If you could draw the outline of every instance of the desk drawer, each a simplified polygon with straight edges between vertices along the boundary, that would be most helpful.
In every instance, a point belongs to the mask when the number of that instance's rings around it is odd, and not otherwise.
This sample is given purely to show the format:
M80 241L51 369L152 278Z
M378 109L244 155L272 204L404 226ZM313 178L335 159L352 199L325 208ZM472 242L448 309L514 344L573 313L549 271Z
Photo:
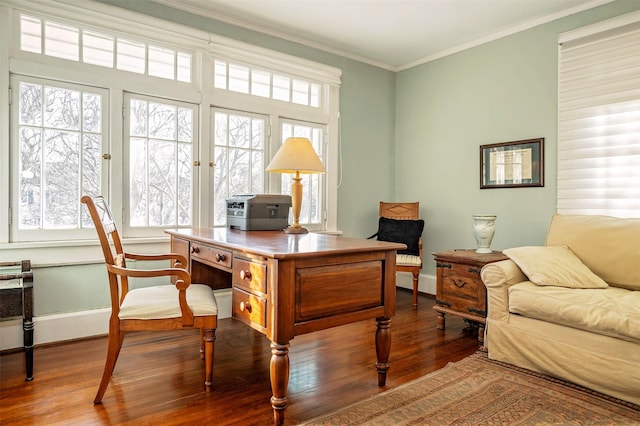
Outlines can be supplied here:
M222 249L218 247L205 245L193 242L191 245L191 257L204 263L225 268L231 268L232 262L232 252Z
M233 265L233 286L237 285L266 294L267 292L267 280L266 265L261 263L240 258L235 258Z
M264 328L267 326L267 300L263 298L234 287L232 297L232 313L233 317L242 321L248 324L252 323Z

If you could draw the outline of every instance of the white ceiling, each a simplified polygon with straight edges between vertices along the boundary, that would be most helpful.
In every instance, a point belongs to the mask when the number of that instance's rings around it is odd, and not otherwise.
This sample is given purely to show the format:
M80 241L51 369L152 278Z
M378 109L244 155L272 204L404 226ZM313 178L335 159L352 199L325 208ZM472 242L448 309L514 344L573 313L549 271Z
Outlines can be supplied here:
M162 4L310 46L392 70L400 70L559 18L607 3L613 0L152 0Z

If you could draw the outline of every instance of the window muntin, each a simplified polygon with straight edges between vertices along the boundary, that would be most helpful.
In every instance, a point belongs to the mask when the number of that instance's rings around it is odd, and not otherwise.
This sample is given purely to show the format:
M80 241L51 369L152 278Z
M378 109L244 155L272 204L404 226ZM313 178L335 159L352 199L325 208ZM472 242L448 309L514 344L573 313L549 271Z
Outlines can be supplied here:
M279 73L269 71L247 65L229 62L216 58L214 65L214 88L261 97L269 98L279 101L318 108L321 106L321 87L320 83L308 81Z
M89 9L86 18L62 5L57 17L35 4L26 15L20 10L1 16L3 24L13 17L18 36L9 50L9 58L15 57L18 61L5 62L9 71L18 74L24 73L25 67L48 64L37 69L43 75L50 75L53 80L61 76L80 85L105 87L106 103L103 110L112 116L103 120L104 133L103 142L100 159L102 176L100 193L109 197L118 221L122 221L123 237L150 236L166 236L159 227L154 227L151 233L138 232L143 228L131 228L127 225L129 212L128 163L129 153L127 127L124 122L126 110L121 104L126 93L135 91L168 99L181 99L198 104L197 99L211 99L216 106L238 110L258 111L268 116L265 143L271 146L265 151L273 155L273 139L280 140L280 132L277 126L278 116L308 120L326 125L335 121L337 116L340 73L338 69L229 40L216 39L213 45L204 43L198 30L185 32L168 24L165 34L160 33L165 48L182 38L181 47L176 50L175 70L178 81L194 81L187 92L184 87L160 82L157 78L145 79L143 75L148 74L148 46L157 44L146 38L150 28L147 23L132 22L131 33L116 33L100 26L100 13ZM233 58L244 51L252 60L249 77L252 100L243 93L239 96L215 90L204 97L202 90L211 90L212 79L196 78L199 72L216 67L214 58L206 54L221 49L225 51L231 48L231 54L223 57ZM17 119L12 106L9 116L12 142L12 148L4 147L13 157L9 160L12 173L8 178L7 186L1 195L8 200L13 193L8 214L0 215L8 218L9 228L0 232L0 243L19 241L33 241L62 239L58 236L19 238L17 231L17 210L19 206L16 187L19 180L16 149ZM36 58L35 54L43 55L45 43L44 28L46 22L53 22L77 30L79 35L79 59L75 61L58 58ZM316 110L290 102L270 102L272 76L276 69L278 75L310 82L311 99L316 93L320 109ZM118 40L143 44L145 48L144 59L145 74L133 77L118 73L117 62ZM212 180L204 184L205 193L198 198L193 197L193 221L196 226L212 226ZM331 229L335 229L335 193L328 196ZM326 148L331 159L337 156L333 135L329 135ZM253 174L266 181L265 192L278 193L271 186L269 174ZM197 54L202 54L202 69L191 69L192 65L201 63L192 58ZM210 142L212 126L203 126L203 136ZM17 87L11 84L12 104L17 105ZM95 233L91 230L83 230L87 239L95 239ZM200 173L194 175L194 191L198 190ZM208 106L205 113L199 112L196 118L210 118ZM214 177L202 168L194 168L205 177ZM65 231L63 239L76 239L75 234ZM286 75L288 69L295 70L295 77ZM179 37L168 39L167 35L174 32ZM200 213L206 213L207 220L200 220ZM98 66L115 71L101 71ZM123 115L113 114L123 108ZM202 160L213 163L213 157ZM38 230L42 236L49 231ZM270 126L276 126L272 136ZM29 31L29 17L33 25ZM113 171L113 181L108 177ZM202 153L196 147L193 152ZM216 35L208 34L209 40ZM241 64L245 57L238 59Z
M44 54L64 59L141 74L184 82L191 82L192 54L184 51L154 44L115 36L94 30L82 29L80 26L42 19L27 15L20 15L20 46L21 50L42 55L44 43Z
M213 226L226 226L226 200L233 195L257 193L265 193L265 154L267 119L263 116L243 112L223 110L214 108L212 114L214 172L213 185Z
M108 140L107 126L108 118L108 92L103 89L19 76L13 76L11 86L16 88L16 101L12 103L12 115L17 119L17 130L14 136L16 151L15 159L17 180L13 182L16 193L17 218L14 223L14 240L19 241L78 238L83 235L82 229L91 226L87 216L81 208L80 199L83 194L97 195L105 190L107 182L102 166L102 151L104 141Z
M125 99L128 110L125 126L128 131L127 139L128 163L128 214L129 236L140 235L156 232L150 228L183 227L192 226L194 219L193 214L194 184L193 161L195 153L197 121L197 106L184 103L167 101L139 95L127 94Z

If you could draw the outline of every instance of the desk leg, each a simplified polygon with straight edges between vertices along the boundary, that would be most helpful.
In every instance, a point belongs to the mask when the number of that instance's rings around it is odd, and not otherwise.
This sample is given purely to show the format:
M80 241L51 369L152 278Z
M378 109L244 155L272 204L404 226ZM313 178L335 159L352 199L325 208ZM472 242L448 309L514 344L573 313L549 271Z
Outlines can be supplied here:
M289 374L290 368L288 352L289 352L289 343L285 344L270 343L272 354L270 364L270 373L272 392L271 403L273 408L274 418L274 423L281 426L284 422L284 411L287 405L288 399L286 395L288 386Z
M375 338L377 359L376 367L378 372L378 385L383 387L386 383L386 375L389 368L389 364L388 362L391 345L391 337L390 328L391 318L380 317L376 319L377 327Z

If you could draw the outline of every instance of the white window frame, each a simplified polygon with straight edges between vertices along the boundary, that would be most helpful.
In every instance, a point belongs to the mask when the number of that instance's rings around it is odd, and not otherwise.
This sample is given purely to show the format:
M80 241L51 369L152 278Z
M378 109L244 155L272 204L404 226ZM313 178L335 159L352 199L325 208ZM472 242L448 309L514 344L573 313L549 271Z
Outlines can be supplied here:
M213 88L213 68L210 75L213 106L230 109L269 113L271 133L270 138L269 159L273 156L282 142L280 135L280 121L283 117L326 127L325 143L326 151L324 161L326 171L324 189L324 223L320 226L311 226L312 231L321 232L339 233L337 226L338 197L337 192L340 177L339 156L340 152L339 127L339 94L341 71L336 68L224 38L214 37L210 49L213 63L218 58L226 62L246 64L272 72L278 72L288 76L322 84L321 102L319 107L295 104L231 91ZM279 192L279 184L274 185L272 181L280 182L278 174L268 173L269 191L273 193Z
M11 137L10 146L16 148L11 150L11 170L15 178L11 183L11 190L12 196L11 203L12 209L11 236L12 240L17 242L28 241L52 241L59 240L63 237L74 239L84 239L95 238L95 230L86 228L77 223L79 227L59 230L38 228L34 229L21 229L19 213L20 207L20 180L17 176L17 172L20 168L20 162L18 145L19 131L19 84L23 82L46 86L96 93L102 96L101 141L101 152L108 152L110 139L108 125L110 121L109 112L109 93L107 89L73 83L69 83L47 79L29 77L18 75L12 75L11 80L12 84L12 110L16 112L11 115ZM108 193L109 185L109 171L108 162L101 160L101 193ZM84 209L80 203L81 193L77 200L79 210ZM44 182L42 182L41 190L45 190ZM77 132L82 134L81 129Z
M298 105L285 105L269 114L270 129L277 129L278 117L286 117L325 125L328 130L326 167L327 191L325 231L337 232L337 195L339 174L339 94L341 71L336 68L218 36L214 34L99 2L79 2L72 0L2 0L0 7L0 98L9 99L9 74L16 74L108 88L110 92L109 113L111 117L108 159L110 193L106 194L121 228L125 200L123 128L122 113L125 92L141 93L199 105L199 151L194 153L194 160L202 163L195 171L200 187L194 199L194 210L199 215L194 227L210 227L210 198L212 166L209 156L210 110L211 106L248 111L263 111L259 101L249 96L228 96L213 90L213 53L229 60L245 61L254 65L296 76L303 80L322 82L322 99L330 100L320 108ZM122 78L122 72L90 64L71 65L72 61L19 50L19 16L21 12L62 22L79 23L81 27L120 34L160 45L172 46L181 51L193 52L191 83L169 81L163 78L127 73L127 78ZM12 242L9 226L0 226L0 260L7 258L29 258L37 265L57 265L102 260L97 239L26 242ZM0 205L10 204L9 137L9 104L0 103ZM153 237L123 239L130 250L161 253L167 250L168 235ZM1 208L0 223L8 224L11 217L10 208ZM270 134L270 141L277 137L277 131Z
M228 144L224 145L216 144L215 140L216 136L215 121L216 112L229 115L235 115L252 119L262 120L264 124L262 139L263 146L261 151L262 155L261 161L263 166L261 176L263 187L261 191L253 187L243 193L265 193L268 189L268 183L267 174L264 170L268 164L269 152L269 118L267 115L248 112L244 111L231 110L215 107L211 107L211 123L210 156L212 164L212 169L211 184L214 190L209 192L212 197L209 204L211 205L211 216L209 222L210 226L215 227L222 227L227 226L226 219L224 223L217 223L215 215L216 211L215 206L216 197L215 190L215 178L216 170L225 169L226 182L224 191L225 199L237 194L231 193L228 179L230 172L228 152L232 148ZM218 164L216 153L216 148L221 148L227 151L226 164ZM251 153L258 151L252 147L241 149ZM223 216L226 218L226 203L223 208ZM252 176L247 176L250 182ZM253 172L249 170L249 175Z
M319 174L302 174L303 193L301 214L299 220L300 225L309 230L315 232L322 232L326 230L327 216L327 195L329 191L327 189L327 173ZM284 142L287 136L283 134L283 125L306 127L318 130L322 133L322 137L319 156L323 164L327 162L328 144L326 141L328 134L325 125L321 124L295 120L283 117L279 117L276 135L271 150L271 159ZM321 205L318 214L318 222L309 222L304 215L306 205L311 202L307 196L309 188L309 180L315 179L318 183L319 197ZM291 194L290 182L293 175L286 175L278 173L269 173L270 181L270 192ZM292 137L306 137L306 135L300 135L296 134ZM290 215L290 223L292 223L292 218ZM311 140L312 144L316 141ZM281 185L287 185L286 188Z
M123 126L123 154L124 158L123 171L123 196L123 233L127 238L154 237L162 236L164 229L171 228L190 228L199 223L199 217L195 201L199 186L199 178L197 162L198 154L200 148L198 131L199 127L199 109L197 104L189 103L133 93L124 92L123 113L124 117ZM130 150L130 139L135 136L130 135L130 123L131 115L129 106L131 98L153 103L158 103L185 108L192 109L193 113L192 119L193 133L191 156L191 175L192 181L191 190L192 210L191 223L187 225L173 224L158 226L149 225L142 227L131 226L131 195L130 191L131 187L130 178L131 167Z

